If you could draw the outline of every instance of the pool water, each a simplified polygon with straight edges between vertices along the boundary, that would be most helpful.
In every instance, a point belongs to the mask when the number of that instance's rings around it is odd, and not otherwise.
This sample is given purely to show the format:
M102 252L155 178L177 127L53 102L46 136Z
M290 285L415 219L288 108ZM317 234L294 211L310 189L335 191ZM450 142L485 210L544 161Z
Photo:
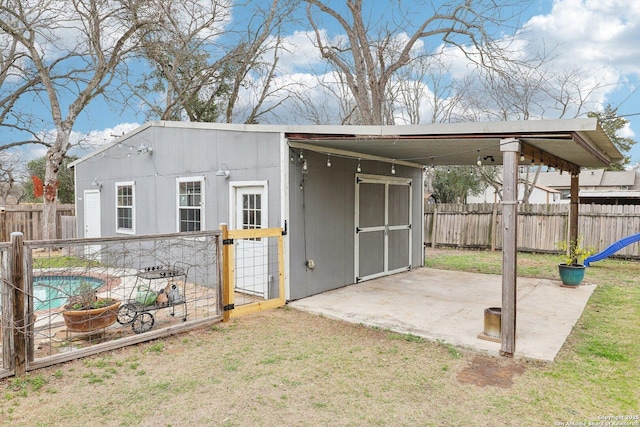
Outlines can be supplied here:
M60 307L66 303L69 296L76 293L82 282L89 283L96 290L104 284L104 280L92 277L82 276L58 276L52 275L50 276L36 276L33 281L34 303L34 311L52 309Z

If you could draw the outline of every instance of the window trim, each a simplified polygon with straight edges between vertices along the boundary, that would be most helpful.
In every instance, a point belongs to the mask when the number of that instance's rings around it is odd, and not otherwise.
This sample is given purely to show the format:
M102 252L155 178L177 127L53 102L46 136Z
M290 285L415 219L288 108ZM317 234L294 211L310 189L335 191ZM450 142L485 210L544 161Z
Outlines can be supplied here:
M182 232L180 229L180 213L181 209L180 202L180 184L188 182L200 182L200 207L199 205L200 213L200 231L205 230L205 205L206 207L205 198L205 183L206 181L204 176L194 176L190 177L176 177L176 232Z
M123 181L115 183L115 230L117 234L128 234L132 235L136 233L136 198L135 181ZM132 226L130 229L126 228L120 228L118 224L118 208L131 208L131 220ZM118 199L118 191L120 187L131 187L131 192L132 202L131 206L120 206Z

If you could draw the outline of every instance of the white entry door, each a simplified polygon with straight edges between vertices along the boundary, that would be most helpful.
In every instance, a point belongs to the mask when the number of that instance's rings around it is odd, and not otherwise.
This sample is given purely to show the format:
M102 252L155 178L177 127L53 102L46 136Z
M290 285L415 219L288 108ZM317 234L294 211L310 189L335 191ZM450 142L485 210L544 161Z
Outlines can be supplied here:
M355 263L354 268L356 282L375 278L410 269L412 256L411 211L412 202L411 179L407 178L392 177L358 174L356 178L355 201Z
M84 238L90 238L101 237L101 215L100 192L99 190L86 190L84 193ZM101 250L99 246L87 246L85 249L85 256L89 256Z
M268 252L267 239L262 238L252 238L250 239L236 239L234 243L235 247L235 287L237 291L262 297L268 300ZM267 222L267 196L266 185L243 185L239 183L232 183L234 203L234 211L232 217L235 221L232 228L239 229L253 229L266 228Z

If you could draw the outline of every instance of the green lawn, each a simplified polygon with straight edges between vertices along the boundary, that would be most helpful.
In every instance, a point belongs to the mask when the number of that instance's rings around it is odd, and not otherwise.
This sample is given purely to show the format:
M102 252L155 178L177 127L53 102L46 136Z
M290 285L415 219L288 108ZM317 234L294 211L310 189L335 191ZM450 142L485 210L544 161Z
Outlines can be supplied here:
M565 405L567 398L561 394L568 392L572 393L571 405L584 408L608 408L613 415L625 414L640 415L640 261L615 259L605 259L587 268L584 282L593 283L597 286L582 315L554 363L539 373L541 380L553 384L553 394L546 396L550 405L561 402ZM431 251L427 250L426 266L432 268L501 274L501 252L479 251ZM557 266L559 258L553 255L518 253L518 276L544 278L558 280Z
M83 426L92 424L108 426L317 426L519 426L602 425L640 425L640 309L640 262L608 259L587 269L585 281L598 284L585 310L553 363L533 362L462 351L443 341L431 342L418 337L317 316L286 307L237 318L203 329L31 372L23 377L0 380L0 426ZM427 249L427 267L499 274L501 270L501 252L440 250ZM558 280L558 256L518 254L518 275Z

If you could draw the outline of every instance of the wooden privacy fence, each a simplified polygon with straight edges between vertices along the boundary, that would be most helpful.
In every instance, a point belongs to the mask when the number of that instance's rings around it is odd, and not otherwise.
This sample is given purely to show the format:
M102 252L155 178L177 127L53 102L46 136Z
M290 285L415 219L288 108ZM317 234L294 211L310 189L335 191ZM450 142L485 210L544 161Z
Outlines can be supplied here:
M9 241L11 232L22 232L25 240L37 240L42 239L42 226L43 204L22 204L20 205L7 205L0 207L0 241L5 242ZM56 238L68 238L75 237L75 235L70 235L66 230L72 230L68 227L63 228L63 224L68 224L63 217L75 217L75 206L72 204L59 204L57 207L57 223Z
M502 204L431 204L425 206L425 245L432 247L445 247L491 249L502 249ZM557 243L568 239L569 225L569 204L538 204L536 205L519 205L517 239L519 251L560 253ZM640 206L630 205L579 205L578 226L579 236L583 238L584 245L593 247L598 252L621 239L633 234L640 233ZM634 243L617 252L616 256L640 258L640 244Z

